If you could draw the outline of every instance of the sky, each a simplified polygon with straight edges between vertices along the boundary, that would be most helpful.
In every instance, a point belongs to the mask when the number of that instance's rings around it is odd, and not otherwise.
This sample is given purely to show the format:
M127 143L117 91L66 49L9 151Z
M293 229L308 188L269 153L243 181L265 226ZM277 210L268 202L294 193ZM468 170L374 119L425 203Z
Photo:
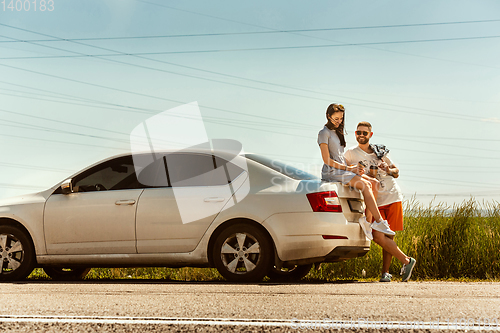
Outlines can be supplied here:
M226 138L241 141L244 150L289 162L319 176L322 162L316 136L326 122L325 112L329 103L341 103L346 110L347 147L356 145L354 132L359 121L370 121L374 134L371 142L385 144L391 151L391 158L400 170L399 184L407 200L413 198L426 205L430 202L459 203L472 197L480 201L500 201L500 177L495 166L500 160L500 3L496 1L251 1L84 0L22 1L4 0L0 7L0 199L46 189L85 167L107 157L130 151L130 134L137 125L162 112L192 102L198 103L209 138Z

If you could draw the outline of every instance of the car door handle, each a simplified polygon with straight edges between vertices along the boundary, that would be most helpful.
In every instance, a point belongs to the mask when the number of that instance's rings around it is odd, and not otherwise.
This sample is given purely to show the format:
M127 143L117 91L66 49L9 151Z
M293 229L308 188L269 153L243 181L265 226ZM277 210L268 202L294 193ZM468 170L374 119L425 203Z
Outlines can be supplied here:
M134 200L119 200L114 203L117 205L133 205L137 202Z
M225 198L219 197L208 197L203 200L206 202L221 202L225 201Z

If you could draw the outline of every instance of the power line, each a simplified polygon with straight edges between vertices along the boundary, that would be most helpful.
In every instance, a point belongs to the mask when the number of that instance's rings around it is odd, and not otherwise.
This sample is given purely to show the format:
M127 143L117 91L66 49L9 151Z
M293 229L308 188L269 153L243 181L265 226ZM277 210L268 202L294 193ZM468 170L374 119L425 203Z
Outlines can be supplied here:
M242 48L238 49L219 49L197 50L175 51L149 52L136 52L132 53L128 52L124 52L119 54L93 54L71 55L38 56L2 57L0 60L10 60L43 59L66 58L99 57L135 56L154 55L181 54L212 53L233 52L259 51L278 50L292 50L301 49L324 48L345 47L356 46L379 45L405 44L410 43L417 43L436 42L451 41L474 40L495 39L500 38L500 35L495 35L491 36L485 36L463 37L450 38L430 39L410 40L375 42L349 43L337 44L315 45L280 46L272 47Z
M115 106L119 108L124 108L125 110L114 108L107 108L113 110L128 111L155 114L162 111L151 109L141 108L120 104L101 101L62 93L28 86L0 80L0 82L8 85L12 85L25 88L52 94L68 97L71 99L76 99L84 101L106 105ZM458 137L445 137L423 136L412 135L410 137L415 138L446 140L454 140L477 141L484 141L484 139ZM381 134L380 137L385 137L399 139L408 136L408 134L401 135L399 134ZM316 130L317 126L309 124L291 122L287 120L287 123L306 127L312 130ZM266 118L265 119L282 123L282 119L270 118ZM486 141L500 141L499 139L489 139ZM54 101L52 102L67 103L69 102ZM33 98L28 96L21 96L24 98ZM24 93L23 92L10 89L12 91ZM249 115L242 113L236 113L242 115ZM231 112L228 110L222 110L220 111ZM280 124L279 126L283 127L284 125ZM258 123L263 125L266 123ZM82 104L74 104L77 105L84 105ZM20 97L19 95L14 97ZM258 115L253 117L259 117ZM376 135L378 135L377 131Z
M113 147L109 147L97 145L87 144L83 143L79 143L63 141L46 139L30 137L16 135L6 134L0 133L0 136L8 137L25 139L39 141L68 144L75 145L91 147L98 148L113 149L118 150L129 151L129 149L117 148Z
M235 86L247 88L262 91L276 93L296 97L300 97L330 102L330 100L301 95L297 95L296 93L290 93L245 85L233 83L186 74L151 67L114 60L104 58L103 60L151 70L193 78ZM167 62L140 56L133 54L129 54L107 48L104 48L77 42L73 42L73 43L118 53L115 55L128 55L147 60L163 63L172 64ZM93 57L102 59L102 55L89 55L58 48L32 43L32 44L71 53L77 54L77 57ZM50 36L48 35L32 31L3 24L0 24L11 28L46 36ZM275 86L280 86L297 90L307 91L307 90L284 86L285 85L271 84ZM213 74L223 75L223 74L211 71L208 71ZM365 101L366 100L352 98L346 97L355 100ZM386 103L374 102L379 104L392 105ZM450 114L454 117L457 117L456 113ZM202 70L200 69L191 67L191 69ZM245 80L245 78L237 77L236 78ZM72 56L59 56L62 57L74 57ZM257 82L257 80L251 80L249 81ZM470 117L468 116L457 115L464 117ZM267 83L261 81L258 83ZM317 93L318 92L310 91L309 92ZM437 115L430 115L433 116L440 117ZM397 111L400 112L406 113L403 111ZM52 37L56 38L58 37L51 36ZM58 55L53 57L59 57ZM181 67L187 67L186 65ZM373 102L372 100L367 102ZM443 113L442 111L437 113ZM473 120L477 120L474 117Z
M40 186L39 187L28 185L23 185L8 183L0 183L0 187L5 188L25 189L36 190L41 190L48 189Z
M61 50L68 52L72 52L73 51L69 51L61 49L56 48L56 49ZM19 29L21 30L28 31L25 29ZM115 51L113 50L111 51L117 52L119 51ZM123 64L127 64L129 63L125 63ZM403 111L399 111L397 112L401 112ZM87 44L82 44L85 45ZM251 129L253 128L248 128ZM285 133L280 133L283 134ZM81 44L80 42L79 44ZM73 53L75 53L74 51ZM129 65L131 65L130 63ZM281 93L280 91L279 93ZM220 121L219 123L221 123Z
M500 22L500 19L494 19L490 20L481 20L465 21L445 22L423 23L388 25L365 26L349 27L315 28L313 29L290 29L288 30L282 29L267 31L228 32L210 33L183 34L167 35L126 36L112 37L97 37L75 38L47 39L43 39L8 41L0 41L0 43L52 42L85 41L94 41L125 40L148 39L174 38L197 37L230 36L269 34L294 33L307 32L337 31L348 30L382 29L389 28L417 27L465 24Z
M410 139L406 139L401 137L397 137L396 140L411 142L429 144L434 146L436 145L448 147L459 148L465 149L469 149L473 151L485 151L492 152L492 150L490 149L475 147L468 147L460 145L455 145L438 143L434 142L428 142ZM396 138L393 136L379 135L382 137Z
M462 193L464 194L444 193L431 194L425 193L415 193L411 194L407 193L403 194L406 196L411 196L415 195L418 197L471 197L469 196L478 197L485 197L496 196L500 196L500 192L488 194L478 194L473 192L469 193Z
M462 155L424 151L413 150L411 149L405 148L405 150L410 151L421 153L425 153L441 155L453 156L457 156L462 157ZM99 128L66 122L53 120L54 119L48 119L48 120L71 125L100 130L104 130ZM215 116L214 119L208 119L205 121L217 124L227 125L228 122L225 120L218 120ZM259 128L258 129L246 126L242 126L234 125L235 122L238 123L237 121L233 121L233 124L230 126L236 127L254 130L266 132L270 132ZM309 138L309 136L305 136L288 133L278 132L273 131L272 134L279 134L297 137ZM47 118L36 116L21 114L22 115L29 117L40 119L44 119L47 120ZM15 112L2 109L0 109L1 112L5 112L15 114L20 114L20 113ZM119 133L117 134L127 135L126 133L113 131L109 131L107 132ZM73 131L68 134L83 135L85 134L75 134ZM492 157L485 157L488 159L499 159ZM281 125L282 128L286 126ZM90 136L89 134L84 136ZM411 139L406 141L412 141ZM421 142L420 140L415 142ZM405 140L404 138L400 140ZM278 119L274 119L278 121Z
M298 135L290 133L286 133L273 131L272 132L259 128L255 128L246 126L242 126L236 125L242 122L235 120L229 121L222 118L212 117L204 117L204 120L207 122L224 125L266 132L269 133L285 135L297 137L311 138L308 136ZM114 133L125 135L129 135L126 133L120 132L101 129L96 127L88 126L67 122L36 116L23 114L17 112L0 109L0 112L4 112L21 115L33 118L47 120L60 123L98 130ZM440 155L455 156L461 157L462 155L453 154L414 150L405 148L405 150L414 152L436 154ZM65 132L70 134L101 138L96 136L89 135L72 132ZM397 140L404 140L412 142L427 143L427 142L418 141L406 139L402 139L398 137ZM289 125L272 125L274 126L278 126L281 128L294 128ZM255 123L248 123L246 120L244 123L248 125L255 125ZM117 141L116 139L106 138L107 139ZM262 126L262 123L258 123L257 125ZM466 148L461 146L452 146L457 147ZM436 143L433 145L443 145ZM38 99L34 97L30 97L30 98ZM491 151L487 149L483 149L483 150ZM180 117L178 116L172 115L175 117ZM496 159L493 157L486 157L491 158ZM123 143L123 140L119 141ZM451 146L449 145L445 145L443 146ZM279 121L278 119L275 120ZM61 132L60 130L57 131Z
M410 182L422 184L442 185L449 186L459 186L463 188L464 186L463 184L457 183L458 184L440 182L432 181L433 182L420 180L404 179L406 180L402 180L402 182ZM484 186L467 185L467 187L470 187L483 188Z
M424 136L419 136L411 135L411 137L421 138L428 139L450 140L474 141L480 141L485 142L483 141L494 142L499 142L500 140L500 139L493 139L473 138L469 138L459 137L461 138L455 137L444 137ZM391 138L396 138L398 139L402 137L407 136L407 134L403 135L393 134L383 134L383 136ZM429 143L433 143L435 142L431 142Z
M170 71L134 64L104 58L104 60L141 68L164 72L171 74L210 81L225 84L264 91L307 98L318 100L331 101L329 98L328 100L307 96L294 94L272 90L232 83L191 75ZM305 89L292 87L285 85L250 79L201 69L188 66L184 66L163 61L135 55L133 55L134 57L147 60L196 70L229 77L260 83L292 89L330 96L330 95L317 92ZM347 97L338 95L338 97L365 102L398 107L401 107L429 112L433 114L422 114L424 115L434 117L443 117L445 116L436 115L436 113L449 115L444 118L450 118L450 116L457 119L463 119L458 117L468 118L474 121L480 121L476 117L465 115L458 115L454 113L439 111L429 110L418 108L405 106L401 106L388 103L384 103L356 98ZM54 36L12 26L3 24L5 26L14 29L54 38L60 38ZM78 42L71 42L73 43L113 52L124 55L125 53L119 51ZM418 114L419 113L384 108L382 110L398 112L401 113ZM48 47L55 49L77 54L82 55L82 53L52 47ZM370 106L372 108L377 109L381 109L383 108ZM360 104L350 103L354 105L365 106ZM46 46L33 43L35 45L46 47Z
M213 122L218 120L217 124L224 124L229 125L243 123L249 125L253 125L262 127L295 129L304 131L305 130L312 130L304 128L309 125L298 124L296 125L282 125L270 123L251 121L244 121L233 119L228 119L210 116L203 116L203 120L207 122ZM107 107L103 106L69 102L68 101L47 99L33 96L22 96L11 94L0 93L0 95L12 96L18 98L24 98L59 103L105 109L139 113L157 114L161 112L160 110L144 109L137 108L137 110L125 109L126 110L116 107ZM129 134L121 132L106 130L100 128L82 125L74 123L65 123L67 124L99 130L109 132L126 135L130 135ZM28 116L32 116L16 112L10 111L10 113ZM37 117L40 119L47 119L51 121L62 122L60 121L41 117ZM174 117L180 117L175 115L170 115ZM0 112L7 110L0 109ZM315 126L313 130L317 130Z
M0 166L16 168L21 168L34 170L41 171L55 172L60 173L72 173L75 171L73 170L56 168L39 166L31 165L20 164L10 163L2 163L4 162L0 163Z
M485 185L488 187L498 188L500 191L500 184L485 183L477 182L471 182L466 180L468 179L462 180L464 179L461 179L459 180L460 184L466 184L481 185ZM442 181L447 181L455 183L455 180L449 179L438 178L426 177L415 176L411 175L412 176L405 176L405 177L421 179L433 180Z
M411 149L405 148L394 148L403 151L407 151L421 153L438 155L443 156L452 156L470 159L475 159L479 160L484 159L500 159L500 157L492 157L488 156L486 157L472 156L468 154L455 154L436 152L424 151Z
M28 126L22 126L26 124L23 123L9 120L1 119L1 121L10 123L18 125L4 125L0 124L0 126L15 127L27 129L34 130L46 131L71 135L87 137L91 138L98 139L113 141L120 143L128 143L130 142L123 139L119 139L94 135L90 134L86 134L56 129L35 125L28 124Z
M252 24L234 20L207 14L173 7L162 4L155 3L150 1L140 0L135 0L135 1L157 6L169 9L192 14L211 18L243 25L255 27L274 31L278 31L280 30L260 25ZM483 64L475 64L452 60L442 59L428 56L418 55L408 53L399 51L389 50L368 46L361 46L361 47L378 51L404 55L409 56L435 60L456 63L478 66L491 68L498 69L498 67L490 66ZM300 33L294 33L290 32L290 34L312 38L333 41L339 42L337 40L315 37L308 35Z
M36 71L18 67L2 64L0 66L1 66L27 72L49 77L82 84L99 88L107 89L111 90L143 97L172 102L176 104L186 104L186 102L156 96L147 94L140 93L123 89L116 88L108 86L97 84L79 80L67 78L51 74ZM204 108L219 111L251 117L270 120L279 122L284 123L297 124L294 122L292 122L285 119L278 119L270 117L260 116L239 112L218 108L207 106L203 106Z

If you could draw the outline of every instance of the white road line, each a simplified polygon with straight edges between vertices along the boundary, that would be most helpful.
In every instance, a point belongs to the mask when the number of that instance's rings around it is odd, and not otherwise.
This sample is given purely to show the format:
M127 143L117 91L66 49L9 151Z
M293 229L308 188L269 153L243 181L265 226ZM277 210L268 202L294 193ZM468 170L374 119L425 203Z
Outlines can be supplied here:
M290 326L294 323L290 320L270 319L241 319L219 318L169 318L147 317L112 317L74 316L26 316L14 315L10 316L4 315L0 315L0 322L23 322L46 323L92 323L115 324L181 324L204 325L227 325L250 326Z
M92 316L41 316L19 315L0 315L0 323L66 323L89 324L161 324L170 325L174 324L183 325L214 325L257 326L289 327L297 330L317 329L365 328L380 329L421 329L430 330L434 329L445 330L500 330L500 324L496 322L492 323L456 322L447 322L399 321L371 321L366 319L346 320L336 320L332 319L318 320L278 319L206 318L130 317Z

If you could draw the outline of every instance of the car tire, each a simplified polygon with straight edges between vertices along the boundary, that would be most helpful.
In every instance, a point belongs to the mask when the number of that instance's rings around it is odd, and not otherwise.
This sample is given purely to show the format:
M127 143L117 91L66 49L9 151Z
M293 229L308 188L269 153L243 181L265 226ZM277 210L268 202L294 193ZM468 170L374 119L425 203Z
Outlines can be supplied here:
M305 265L293 265L290 267L278 269L277 267L273 266L267 275L271 281L276 282L295 282L299 281L307 275L311 269L314 264L309 264Z
M25 279L33 270L35 263L35 254L33 244L28 234L24 231L17 227L8 225L0 225L0 281L15 281Z
M222 231L216 238L213 249L213 261L215 266L221 275L227 280L233 282L257 282L261 281L271 268L271 258L274 258L271 242L266 234L256 227L248 224L235 224Z
M48 276L53 280L60 281L74 281L83 279L87 275L91 268L70 268L48 267L44 267L43 269Z

